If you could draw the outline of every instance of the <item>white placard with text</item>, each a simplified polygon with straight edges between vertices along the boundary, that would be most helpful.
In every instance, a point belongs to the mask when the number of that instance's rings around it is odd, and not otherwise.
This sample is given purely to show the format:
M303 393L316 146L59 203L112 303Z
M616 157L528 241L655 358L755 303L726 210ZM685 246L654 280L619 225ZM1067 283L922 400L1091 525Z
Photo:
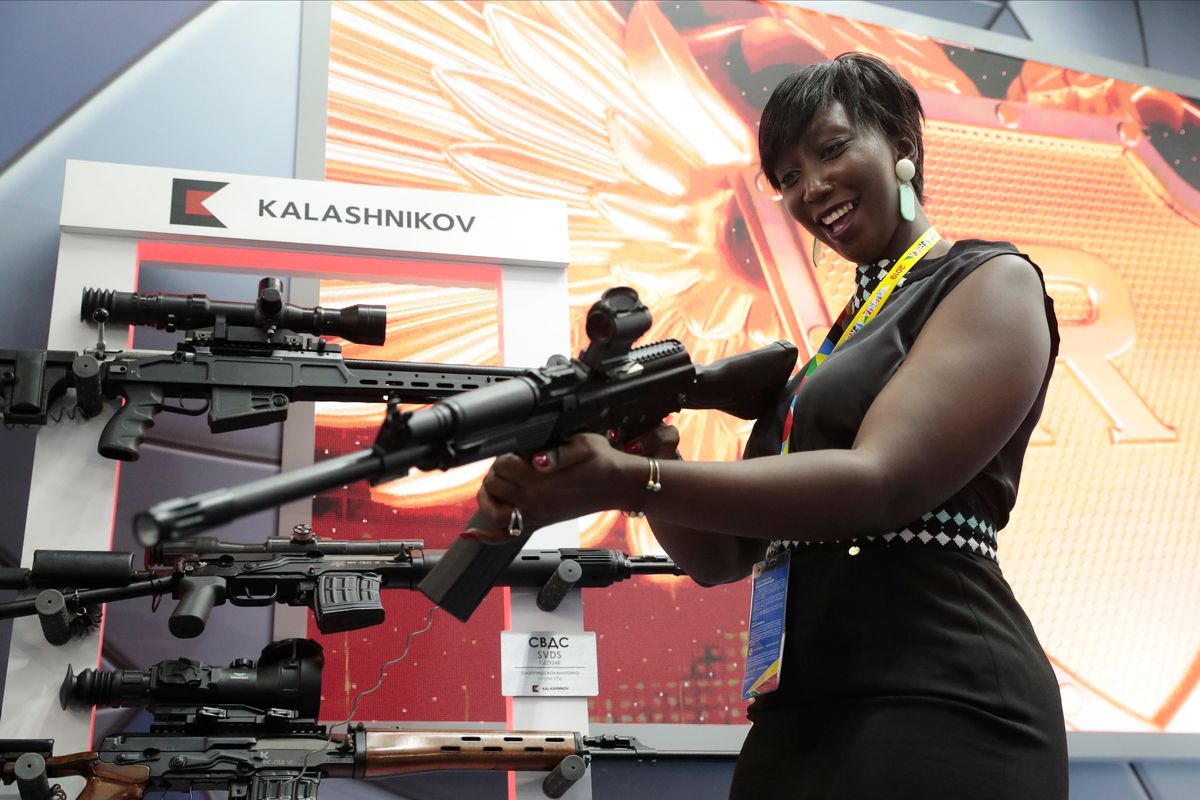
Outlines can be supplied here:
M595 634L590 632L548 631L518 632L507 631L501 633L502 694L506 696L539 696L584 697L598 695L598 675Z

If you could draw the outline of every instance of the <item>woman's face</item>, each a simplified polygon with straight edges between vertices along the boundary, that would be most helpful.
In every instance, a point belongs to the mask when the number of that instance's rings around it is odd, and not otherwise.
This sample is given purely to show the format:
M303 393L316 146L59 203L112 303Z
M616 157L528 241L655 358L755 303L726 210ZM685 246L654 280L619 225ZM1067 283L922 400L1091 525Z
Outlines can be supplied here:
M855 125L841 104L833 101L817 115L800 141L780 158L775 170L785 208L807 231L848 260L860 264L896 255L891 252L897 245L903 250L914 236L899 217L898 180L895 175L895 162L904 155L884 134L870 126Z

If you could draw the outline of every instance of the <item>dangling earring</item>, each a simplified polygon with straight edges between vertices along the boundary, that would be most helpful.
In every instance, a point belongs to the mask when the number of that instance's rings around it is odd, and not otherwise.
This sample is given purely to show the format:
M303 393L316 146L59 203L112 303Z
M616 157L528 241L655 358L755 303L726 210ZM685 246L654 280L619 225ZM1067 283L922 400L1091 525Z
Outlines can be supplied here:
M912 222L915 218L915 193L910 182L915 175L915 165L909 158L902 158L895 164L895 173L900 182L899 187L899 209L900 217L905 221Z
M820 244L820 240L814 235L811 253L812 261L812 265L815 269L818 265L818 248Z

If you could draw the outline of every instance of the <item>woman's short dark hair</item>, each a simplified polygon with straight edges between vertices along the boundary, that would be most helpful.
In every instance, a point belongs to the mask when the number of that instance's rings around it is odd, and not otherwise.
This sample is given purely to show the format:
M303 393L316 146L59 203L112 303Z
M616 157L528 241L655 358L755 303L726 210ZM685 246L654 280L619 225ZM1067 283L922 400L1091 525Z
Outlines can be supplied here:
M775 173L775 166L786 151L801 140L816 115L833 101L841 103L852 123L871 126L893 140L906 139L914 143L916 150L912 159L917 169L911 184L919 200L923 201L923 158L922 125L924 117L919 98L913 86L882 60L864 53L850 52L839 55L832 61L808 65L784 80L775 88L762 113L758 134L760 161L765 177L776 190L780 189Z

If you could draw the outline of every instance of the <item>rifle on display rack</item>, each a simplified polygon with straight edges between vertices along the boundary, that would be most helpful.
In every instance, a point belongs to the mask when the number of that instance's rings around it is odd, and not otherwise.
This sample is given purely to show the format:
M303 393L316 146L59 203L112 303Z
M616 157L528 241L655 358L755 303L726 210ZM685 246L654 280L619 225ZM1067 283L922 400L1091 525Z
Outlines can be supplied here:
M515 368L344 359L339 345L328 343L320 335L339 336L355 343L382 345L386 336L386 307L375 305L357 305L340 309L299 307L283 302L283 282L275 277L262 279L255 303L215 301L202 294L140 294L86 288L81 301L81 321L99 324L99 342L84 351L0 350L0 420L7 425L41 425L78 413L88 419L101 413L107 400L121 398L123 403L102 431L97 451L107 458L136 462L145 433L161 411L206 417L214 434L261 426L286 419L292 401L384 402L390 397L409 403L426 403L523 374ZM174 352L107 350L104 339L105 324L142 325L185 334ZM184 408L182 400L205 400L200 408Z
M49 780L79 775L88 782L79 799L140 798L148 792L217 789L247 800L315 800L322 777L368 779L445 770L516 770L549 772L541 786L548 797L560 797L582 776L593 756L623 756L651 762L660 755L628 737L589 737L573 732L372 729L350 724L341 734L318 722L323 655L320 645L306 638L276 642L265 647L258 662L239 660L224 669L185 659L166 661L146 670L68 672L59 696L63 706L90 712L93 706L146 706L154 718L149 732L106 735L94 751L54 757L52 740L0 740L0 779L6 784L17 783L22 800L45 800L66 795Z
M614 444L652 429L668 415L681 409L716 409L744 419L754 419L775 405L796 361L797 348L783 341L706 366L695 365L681 342L671 339L632 348L632 343L650 328L650 313L630 287L608 289L587 314L588 347L574 360L555 355L544 368L525 370L520 376L440 401L428 409L406 413L392 400L374 447L233 488L162 502L135 516L134 534L143 545L191 536L230 520L364 478L376 483L403 477L410 469L445 469L507 453L527 454L558 445L579 432L616 432ZM460 620L468 618L533 532L530 526L504 544L486 545L471 537L460 537L418 589Z
M172 634L183 639L201 635L214 605L257 606L277 604L311 608L319 631L328 634L382 624L384 617L381 590L412 590L442 559L445 551L425 550L423 541L331 540L315 536L310 526L297 526L290 538L278 537L254 544L224 542L207 537L158 543L146 553L146 570L135 571L132 552L37 550L30 568L0 568L0 588L24 590L29 596L0 604L0 620L37 614L47 641L58 646L99 626L101 603L134 597L169 595L179 601L167 624ZM589 548L526 550L505 569L499 584L539 589L537 605L547 612L556 608L571 588L605 587L639 574L680 575L684 572L665 556L630 556L619 551Z

